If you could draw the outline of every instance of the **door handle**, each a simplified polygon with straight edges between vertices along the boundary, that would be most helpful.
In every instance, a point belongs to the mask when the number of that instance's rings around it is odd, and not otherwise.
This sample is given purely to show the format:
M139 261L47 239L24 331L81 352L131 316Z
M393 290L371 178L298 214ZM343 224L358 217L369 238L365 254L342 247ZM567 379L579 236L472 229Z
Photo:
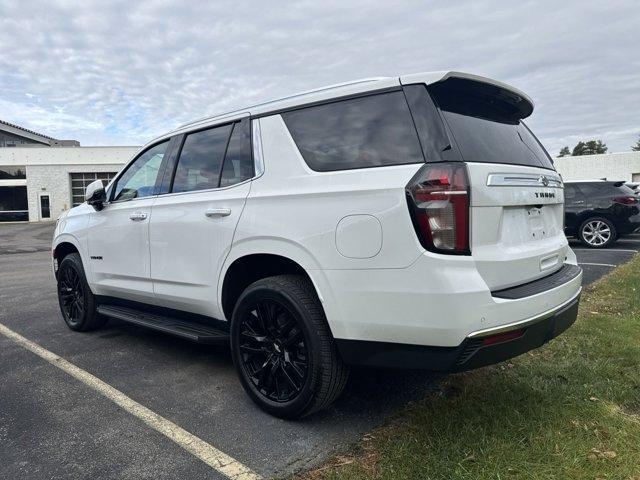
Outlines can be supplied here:
M231 209L227 208L213 208L205 210L205 216L210 217L222 217L229 216L231 213Z
M138 221L145 220L147 217L147 213L141 212L133 212L135 213L131 213L129 217L132 221Z

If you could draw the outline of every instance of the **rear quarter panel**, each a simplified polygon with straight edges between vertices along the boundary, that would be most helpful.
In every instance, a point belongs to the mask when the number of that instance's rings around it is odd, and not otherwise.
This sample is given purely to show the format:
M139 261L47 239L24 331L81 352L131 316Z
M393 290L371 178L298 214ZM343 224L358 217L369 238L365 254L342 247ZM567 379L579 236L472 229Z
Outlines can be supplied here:
M307 167L279 114L259 119L265 168L264 174L253 182L244 213L239 223L233 248L261 253L261 244L270 249L278 242L284 250L297 251L307 264L302 266L307 269L338 269L405 268L414 262L422 252L410 219L403 188L422 164L418 164L329 172L315 172ZM357 216L356 221L348 220L348 244L361 241L367 254L366 258L354 258L341 254L336 244L340 237L336 238L339 222L349 216ZM371 216L379 222L380 229L371 228ZM362 218L362 229L358 225L358 218ZM247 242L253 243L251 249L246 246ZM345 235L341 228L339 235Z

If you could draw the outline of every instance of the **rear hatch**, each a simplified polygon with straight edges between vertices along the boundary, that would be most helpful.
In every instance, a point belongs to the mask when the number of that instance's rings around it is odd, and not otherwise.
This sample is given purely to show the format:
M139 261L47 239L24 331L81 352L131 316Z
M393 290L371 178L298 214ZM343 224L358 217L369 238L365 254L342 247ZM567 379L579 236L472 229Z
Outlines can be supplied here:
M479 272L492 291L523 284L551 274L561 268L566 258L567 242L563 232L564 216L563 207L564 199L562 182L549 156L535 137L521 120L533 111L532 103L518 91L509 89L503 84L491 84L463 78L451 78L428 86L428 90L439 109L452 143L450 147L466 163L470 194L469 222L470 226L469 247Z

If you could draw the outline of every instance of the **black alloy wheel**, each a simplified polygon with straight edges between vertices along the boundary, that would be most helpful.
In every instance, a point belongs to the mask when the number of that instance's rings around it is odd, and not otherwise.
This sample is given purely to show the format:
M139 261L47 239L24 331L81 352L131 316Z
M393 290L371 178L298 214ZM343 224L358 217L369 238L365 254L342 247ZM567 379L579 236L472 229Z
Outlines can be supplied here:
M87 282L81 258L78 253L70 253L61 260L57 273L57 289L60 309L65 322L70 329L78 331L88 331L101 327L108 319L96 313L96 300Z
M309 361L304 334L292 313L281 303L273 299L263 299L256 302L253 308L248 309L241 321L240 343L239 347L242 360L242 366L258 391L270 400L280 403L289 402L299 395L308 377Z
M58 284L58 293L60 301L60 306L66 321L69 323L76 324L80 323L84 317L85 309L84 288L79 274L73 266L66 264L60 270L58 274L59 279Z
M314 287L309 279L301 275L286 274L264 278L256 281L247 287L236 302L231 321L231 352L237 374L248 396L263 410L278 417L291 419L300 418L326 408L339 396L345 385L348 377L348 368L341 360L321 304Z

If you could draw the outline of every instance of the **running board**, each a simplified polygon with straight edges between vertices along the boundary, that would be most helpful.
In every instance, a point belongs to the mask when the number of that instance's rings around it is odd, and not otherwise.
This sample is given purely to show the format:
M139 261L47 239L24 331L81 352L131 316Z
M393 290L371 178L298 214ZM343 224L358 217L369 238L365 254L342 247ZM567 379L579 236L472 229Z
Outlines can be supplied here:
M150 313L135 309L121 306L109 305L98 305L97 312L105 316L166 333L199 343L220 345L229 343L229 333L201 323Z

